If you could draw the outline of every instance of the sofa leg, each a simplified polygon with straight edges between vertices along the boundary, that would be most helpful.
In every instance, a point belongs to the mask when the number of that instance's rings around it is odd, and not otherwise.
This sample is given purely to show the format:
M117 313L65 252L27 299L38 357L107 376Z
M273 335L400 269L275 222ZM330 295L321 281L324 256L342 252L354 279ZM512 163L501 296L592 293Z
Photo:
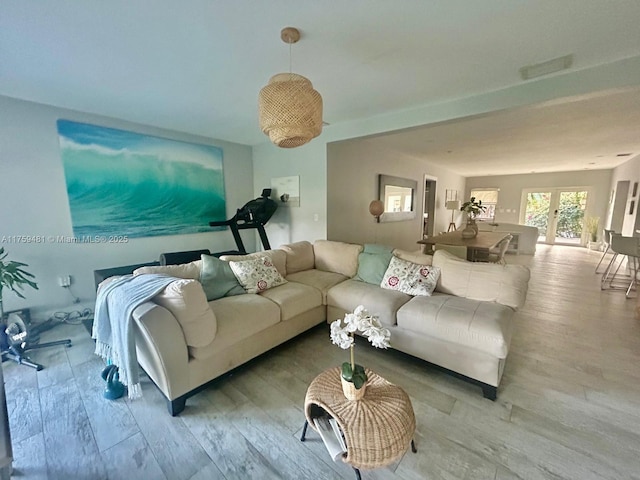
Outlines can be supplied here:
M495 401L497 397L497 387L490 385L486 384L482 384L481 386L483 393L484 398L486 398L490 400Z
M171 416L176 416L180 414L184 410L186 403L186 396L182 396L172 400L167 401L168 410Z

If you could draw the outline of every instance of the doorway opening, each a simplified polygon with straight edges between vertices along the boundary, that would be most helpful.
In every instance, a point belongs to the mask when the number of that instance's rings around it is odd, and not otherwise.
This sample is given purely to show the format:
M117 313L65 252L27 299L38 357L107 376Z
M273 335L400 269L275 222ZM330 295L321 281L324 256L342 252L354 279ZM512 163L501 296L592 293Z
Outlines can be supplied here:
M520 224L537 227L539 231L538 243L573 245L580 245L584 246L586 241L585 218L589 190L584 187L567 187L565 188L539 189L528 189L523 191Z
M436 204L436 190L437 178L426 175L424 177L425 187L424 192L422 232L422 238L426 238L434 235L435 214Z

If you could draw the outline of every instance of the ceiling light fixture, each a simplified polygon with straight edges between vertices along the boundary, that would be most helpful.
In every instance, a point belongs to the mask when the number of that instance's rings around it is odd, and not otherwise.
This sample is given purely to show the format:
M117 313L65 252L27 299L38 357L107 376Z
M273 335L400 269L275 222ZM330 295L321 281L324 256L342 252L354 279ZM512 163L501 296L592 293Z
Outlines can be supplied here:
M520 70L521 77L525 80L554 73L571 67L573 60L573 55L571 54L540 63L523 67Z
M267 86L261 89L259 96L259 122L262 132L269 136L270 140L276 145L283 148L294 148L305 144L322 133L322 97L314 88L312 84L306 77L291 72L291 45L297 42L300 38L300 33L296 28L286 27L281 32L281 39L289 45L289 73L280 73L271 77Z

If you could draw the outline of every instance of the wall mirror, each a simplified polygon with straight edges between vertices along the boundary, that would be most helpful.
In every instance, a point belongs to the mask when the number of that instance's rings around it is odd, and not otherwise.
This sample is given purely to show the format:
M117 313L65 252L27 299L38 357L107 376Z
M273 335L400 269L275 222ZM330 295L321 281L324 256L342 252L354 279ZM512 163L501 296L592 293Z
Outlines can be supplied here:
M383 202L385 210L380 218L380 222L402 221L414 219L416 215L415 206L415 199L417 191L417 181L409 179L380 174L379 177L379 199Z

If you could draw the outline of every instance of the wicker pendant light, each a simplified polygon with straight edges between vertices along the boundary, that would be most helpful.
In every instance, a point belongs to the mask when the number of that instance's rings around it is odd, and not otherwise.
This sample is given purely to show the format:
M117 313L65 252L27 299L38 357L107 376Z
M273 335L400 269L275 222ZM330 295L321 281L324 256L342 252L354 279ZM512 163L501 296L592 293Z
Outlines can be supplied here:
M311 82L303 76L291 72L275 74L269 81L268 85L261 89L259 96L259 121L261 130L266 134L275 145L284 148L294 148L307 143L322 132L322 97L313 87ZM291 58L291 45L299 40L300 34L298 30L292 27L286 27L281 32L281 39L290 46L290 60Z

